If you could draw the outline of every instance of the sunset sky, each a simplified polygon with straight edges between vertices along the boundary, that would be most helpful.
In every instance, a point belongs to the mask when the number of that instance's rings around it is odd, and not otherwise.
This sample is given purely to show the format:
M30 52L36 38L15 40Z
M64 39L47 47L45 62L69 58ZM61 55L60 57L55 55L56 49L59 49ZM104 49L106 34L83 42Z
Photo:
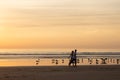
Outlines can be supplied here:
M120 0L0 0L0 48L11 49L17 48L19 49L24 48L22 49L29 48L40 48L44 49L53 48L71 48L92 49L120 49Z

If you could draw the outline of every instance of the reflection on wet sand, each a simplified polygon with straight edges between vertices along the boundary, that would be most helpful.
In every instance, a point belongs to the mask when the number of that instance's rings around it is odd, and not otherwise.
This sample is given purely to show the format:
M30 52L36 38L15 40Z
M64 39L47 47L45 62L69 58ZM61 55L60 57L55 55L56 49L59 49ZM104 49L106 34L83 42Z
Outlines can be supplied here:
M95 59L91 58L85 59L82 58L80 59L81 58L77 59L77 63L78 67L80 65L115 65L120 64L120 59L115 59L105 58ZM48 66L52 66L59 65L59 66L63 65L67 66L69 62L69 59L42 59L42 61L40 64L40 59L37 59L36 61L36 65L41 66L46 65L42 63L45 63L45 61L51 61L51 63L48 63Z
M33 56L34 57L31 57L32 55L30 57L12 58L8 57L10 58L4 58L2 59L1 57L0 62L0 66L68 66L68 64L70 60L69 58L60 58L56 57L57 55L54 57L45 57L47 58L39 57L38 58ZM84 65L119 65L120 63L120 58L118 57L112 57L114 56L110 57L100 57L98 58L95 56L96 57L92 56L94 57L84 56L82 57L78 57L77 60L77 66Z

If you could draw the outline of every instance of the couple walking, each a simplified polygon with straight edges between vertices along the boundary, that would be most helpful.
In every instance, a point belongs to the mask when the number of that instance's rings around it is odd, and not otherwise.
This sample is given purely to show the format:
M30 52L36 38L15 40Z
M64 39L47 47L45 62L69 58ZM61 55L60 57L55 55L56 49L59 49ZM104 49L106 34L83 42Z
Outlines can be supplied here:
M74 52L73 50L70 55L69 67L70 66L71 66L72 63L74 65L72 66L77 66L77 58L76 53L77 55L77 51L76 48Z

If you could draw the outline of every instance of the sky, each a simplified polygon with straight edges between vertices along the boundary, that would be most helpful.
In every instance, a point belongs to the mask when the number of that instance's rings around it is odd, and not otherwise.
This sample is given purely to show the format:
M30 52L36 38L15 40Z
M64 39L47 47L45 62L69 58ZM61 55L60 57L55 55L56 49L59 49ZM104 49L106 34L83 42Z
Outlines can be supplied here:
M0 0L0 49L10 49L19 48L17 49L36 48L46 49L50 48L54 49L55 48L70 48L91 49L120 49L120 34L119 36L120 30L120 0Z

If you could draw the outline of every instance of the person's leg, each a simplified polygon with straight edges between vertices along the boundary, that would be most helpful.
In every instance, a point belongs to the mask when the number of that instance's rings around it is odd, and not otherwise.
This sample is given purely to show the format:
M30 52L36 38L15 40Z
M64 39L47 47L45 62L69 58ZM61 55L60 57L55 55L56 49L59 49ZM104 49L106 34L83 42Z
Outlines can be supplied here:
M72 60L72 66L74 66L74 60Z
M75 62L75 66L77 66L77 59L75 59L74 62Z
M72 60L72 58L69 62L69 66L71 66Z

